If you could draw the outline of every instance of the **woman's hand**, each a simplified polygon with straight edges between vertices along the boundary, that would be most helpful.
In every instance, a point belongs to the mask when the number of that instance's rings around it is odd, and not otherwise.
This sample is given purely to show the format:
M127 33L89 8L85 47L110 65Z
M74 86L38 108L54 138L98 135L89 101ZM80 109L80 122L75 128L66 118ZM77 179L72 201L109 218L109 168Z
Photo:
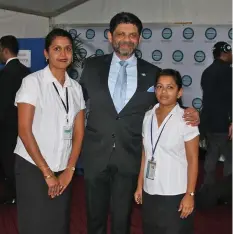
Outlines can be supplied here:
M58 179L52 174L49 176L51 177L47 176L47 179L45 175L45 180L48 186L48 195L52 198L57 197L55 196L59 196L60 188Z
M181 201L179 208L179 210L177 211L181 212L181 213L180 217L182 218L186 218L193 212L194 208L194 196L192 196L188 194L186 194Z
M138 204L142 204L142 188L141 187L137 187L136 191L134 195L135 202Z
M70 183L72 179L74 173L75 172L67 168L63 173L59 175L58 179L60 184L60 190L59 194L61 195Z

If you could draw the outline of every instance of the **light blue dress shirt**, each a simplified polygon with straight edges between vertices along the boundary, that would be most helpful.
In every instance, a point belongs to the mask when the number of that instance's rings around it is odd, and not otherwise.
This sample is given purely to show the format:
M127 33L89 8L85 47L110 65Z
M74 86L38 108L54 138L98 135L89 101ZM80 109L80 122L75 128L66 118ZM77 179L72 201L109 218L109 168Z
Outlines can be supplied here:
M127 77L127 85L126 96L125 105L127 104L134 94L137 88L137 59L134 54L130 57L130 58L126 60L128 62L128 66L126 67ZM111 63L109 75L108 80L108 85L111 96L113 99L113 95L117 79L121 65L118 63L121 61L115 53L114 52L113 57Z

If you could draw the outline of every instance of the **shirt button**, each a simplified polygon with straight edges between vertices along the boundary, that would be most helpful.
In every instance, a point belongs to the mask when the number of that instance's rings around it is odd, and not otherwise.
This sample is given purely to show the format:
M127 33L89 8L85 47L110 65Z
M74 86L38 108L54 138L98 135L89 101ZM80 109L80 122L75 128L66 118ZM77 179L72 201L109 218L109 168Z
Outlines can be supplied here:
M119 120L121 118L118 116L117 115L116 120Z
M113 132L112 137L113 138L115 138L115 134Z

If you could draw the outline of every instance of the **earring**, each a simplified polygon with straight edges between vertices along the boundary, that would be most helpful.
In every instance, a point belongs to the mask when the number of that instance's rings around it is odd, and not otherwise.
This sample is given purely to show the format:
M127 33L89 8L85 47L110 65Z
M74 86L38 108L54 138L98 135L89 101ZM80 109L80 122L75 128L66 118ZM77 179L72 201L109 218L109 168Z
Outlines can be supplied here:
M48 58L44 59L46 60L46 63L48 63Z

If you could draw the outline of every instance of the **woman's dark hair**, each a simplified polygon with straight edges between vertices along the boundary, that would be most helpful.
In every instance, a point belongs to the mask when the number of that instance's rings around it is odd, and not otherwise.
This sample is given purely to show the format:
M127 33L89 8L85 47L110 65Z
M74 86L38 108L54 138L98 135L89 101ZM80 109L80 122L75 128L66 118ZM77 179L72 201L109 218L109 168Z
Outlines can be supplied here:
M179 91L182 87L182 79L181 74L177 71L173 69L163 69L163 71L162 69L156 78L156 81L155 86L156 86L161 76L171 76L175 82L178 88ZM178 104L182 107L183 107L183 105L181 97L177 99Z
M49 49L49 48L52 43L56 38L57 37L65 37L69 39L72 45L73 48L73 39L70 33L65 30L58 28L53 29L50 33L46 36L45 41L45 49L48 53Z
M110 27L109 29L112 35L113 33L119 24L125 23L126 24L132 24L136 26L138 30L139 35L141 34L142 28L143 27L142 24L141 20L135 15L131 13L127 12L122 12L117 14L111 19L110 23Z

